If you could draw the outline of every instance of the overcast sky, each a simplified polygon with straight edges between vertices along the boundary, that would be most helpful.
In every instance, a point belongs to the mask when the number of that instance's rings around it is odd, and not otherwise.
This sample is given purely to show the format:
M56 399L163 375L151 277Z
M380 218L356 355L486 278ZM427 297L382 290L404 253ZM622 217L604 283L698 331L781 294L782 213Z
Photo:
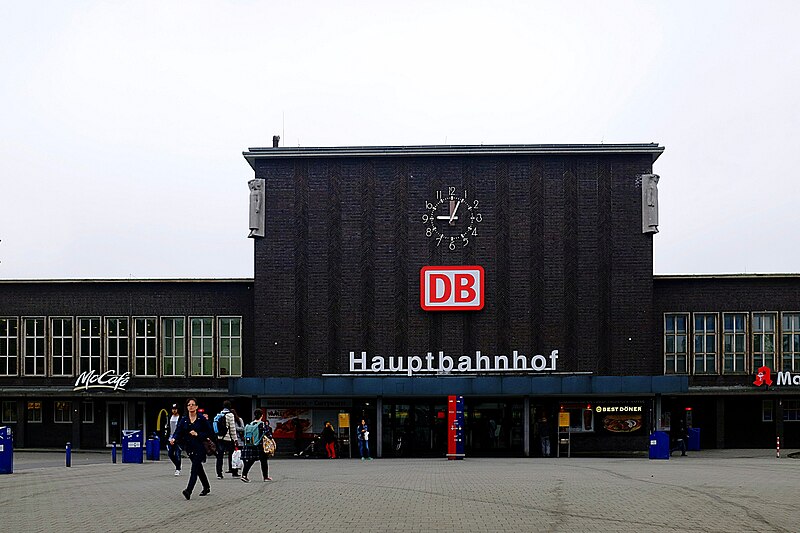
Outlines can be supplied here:
M252 241L246 238L250 168L240 153L251 146L269 146L275 133L286 146L585 143L657 142L667 149L653 167L659 175L660 231L655 237L655 273L800 272L798 177L800 66L800 2L643 2L413 2L163 2L2 1L0 11L0 278L82 278L249 277L253 275Z

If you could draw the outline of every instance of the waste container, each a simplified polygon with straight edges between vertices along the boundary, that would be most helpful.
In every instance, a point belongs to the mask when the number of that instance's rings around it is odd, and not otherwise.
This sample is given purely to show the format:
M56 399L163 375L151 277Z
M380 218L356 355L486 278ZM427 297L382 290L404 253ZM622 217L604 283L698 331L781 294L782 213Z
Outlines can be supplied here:
M650 435L649 458L652 459L669 459L670 455L670 442L668 433L661 431L656 431Z
M13 443L11 427L5 426L0 426L0 474L9 474L13 473Z
M146 446L146 456L147 460L154 461L160 461L160 441L159 437L155 433L149 438L147 439Z
M700 451L700 428L689 428L687 434L688 432L688 442L687 447L689 451Z
M122 463L143 463L142 436L142 430L123 430L122 443Z

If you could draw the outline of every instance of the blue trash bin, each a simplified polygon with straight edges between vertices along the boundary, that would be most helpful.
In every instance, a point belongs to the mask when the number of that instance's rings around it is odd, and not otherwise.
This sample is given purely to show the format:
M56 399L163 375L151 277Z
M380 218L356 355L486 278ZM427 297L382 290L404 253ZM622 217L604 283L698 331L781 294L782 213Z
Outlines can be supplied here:
M649 458L652 459L669 459L670 455L670 442L668 433L661 431L656 431L650 435Z
M700 428L689 428L687 434L688 432L688 442L687 447L689 451L700 451Z
M153 434L147 441L146 446L146 452L147 460L154 461L160 461L160 440L157 435Z
M143 432L140 430L123 430L122 445L122 463L143 463L143 440L142 436Z
M11 427L3 426L0 429L0 474L13 474L13 441Z

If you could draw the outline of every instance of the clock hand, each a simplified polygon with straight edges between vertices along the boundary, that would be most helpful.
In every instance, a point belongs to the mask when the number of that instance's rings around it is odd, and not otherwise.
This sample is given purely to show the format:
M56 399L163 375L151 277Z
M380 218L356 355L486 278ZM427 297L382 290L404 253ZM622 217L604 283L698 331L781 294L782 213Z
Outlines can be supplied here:
M455 204L455 208L452 211L449 218L449 223L450 225L454 225L454 219L457 218L455 215L462 201L461 199Z

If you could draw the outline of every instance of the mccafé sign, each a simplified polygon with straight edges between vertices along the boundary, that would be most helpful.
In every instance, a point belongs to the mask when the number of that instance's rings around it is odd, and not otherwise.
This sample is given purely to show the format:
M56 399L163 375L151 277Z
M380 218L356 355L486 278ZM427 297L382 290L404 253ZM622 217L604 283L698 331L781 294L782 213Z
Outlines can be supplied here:
M484 305L484 269L480 266L426 266L420 270L420 302L422 310L431 311L474 311L481 310Z
M111 389L115 391L120 390L124 391L126 386L130 380L131 376L131 372L126 372L118 376L115 371L110 370L100 374L93 370L86 372L82 372L77 379L74 386L74 391L94 389Z

